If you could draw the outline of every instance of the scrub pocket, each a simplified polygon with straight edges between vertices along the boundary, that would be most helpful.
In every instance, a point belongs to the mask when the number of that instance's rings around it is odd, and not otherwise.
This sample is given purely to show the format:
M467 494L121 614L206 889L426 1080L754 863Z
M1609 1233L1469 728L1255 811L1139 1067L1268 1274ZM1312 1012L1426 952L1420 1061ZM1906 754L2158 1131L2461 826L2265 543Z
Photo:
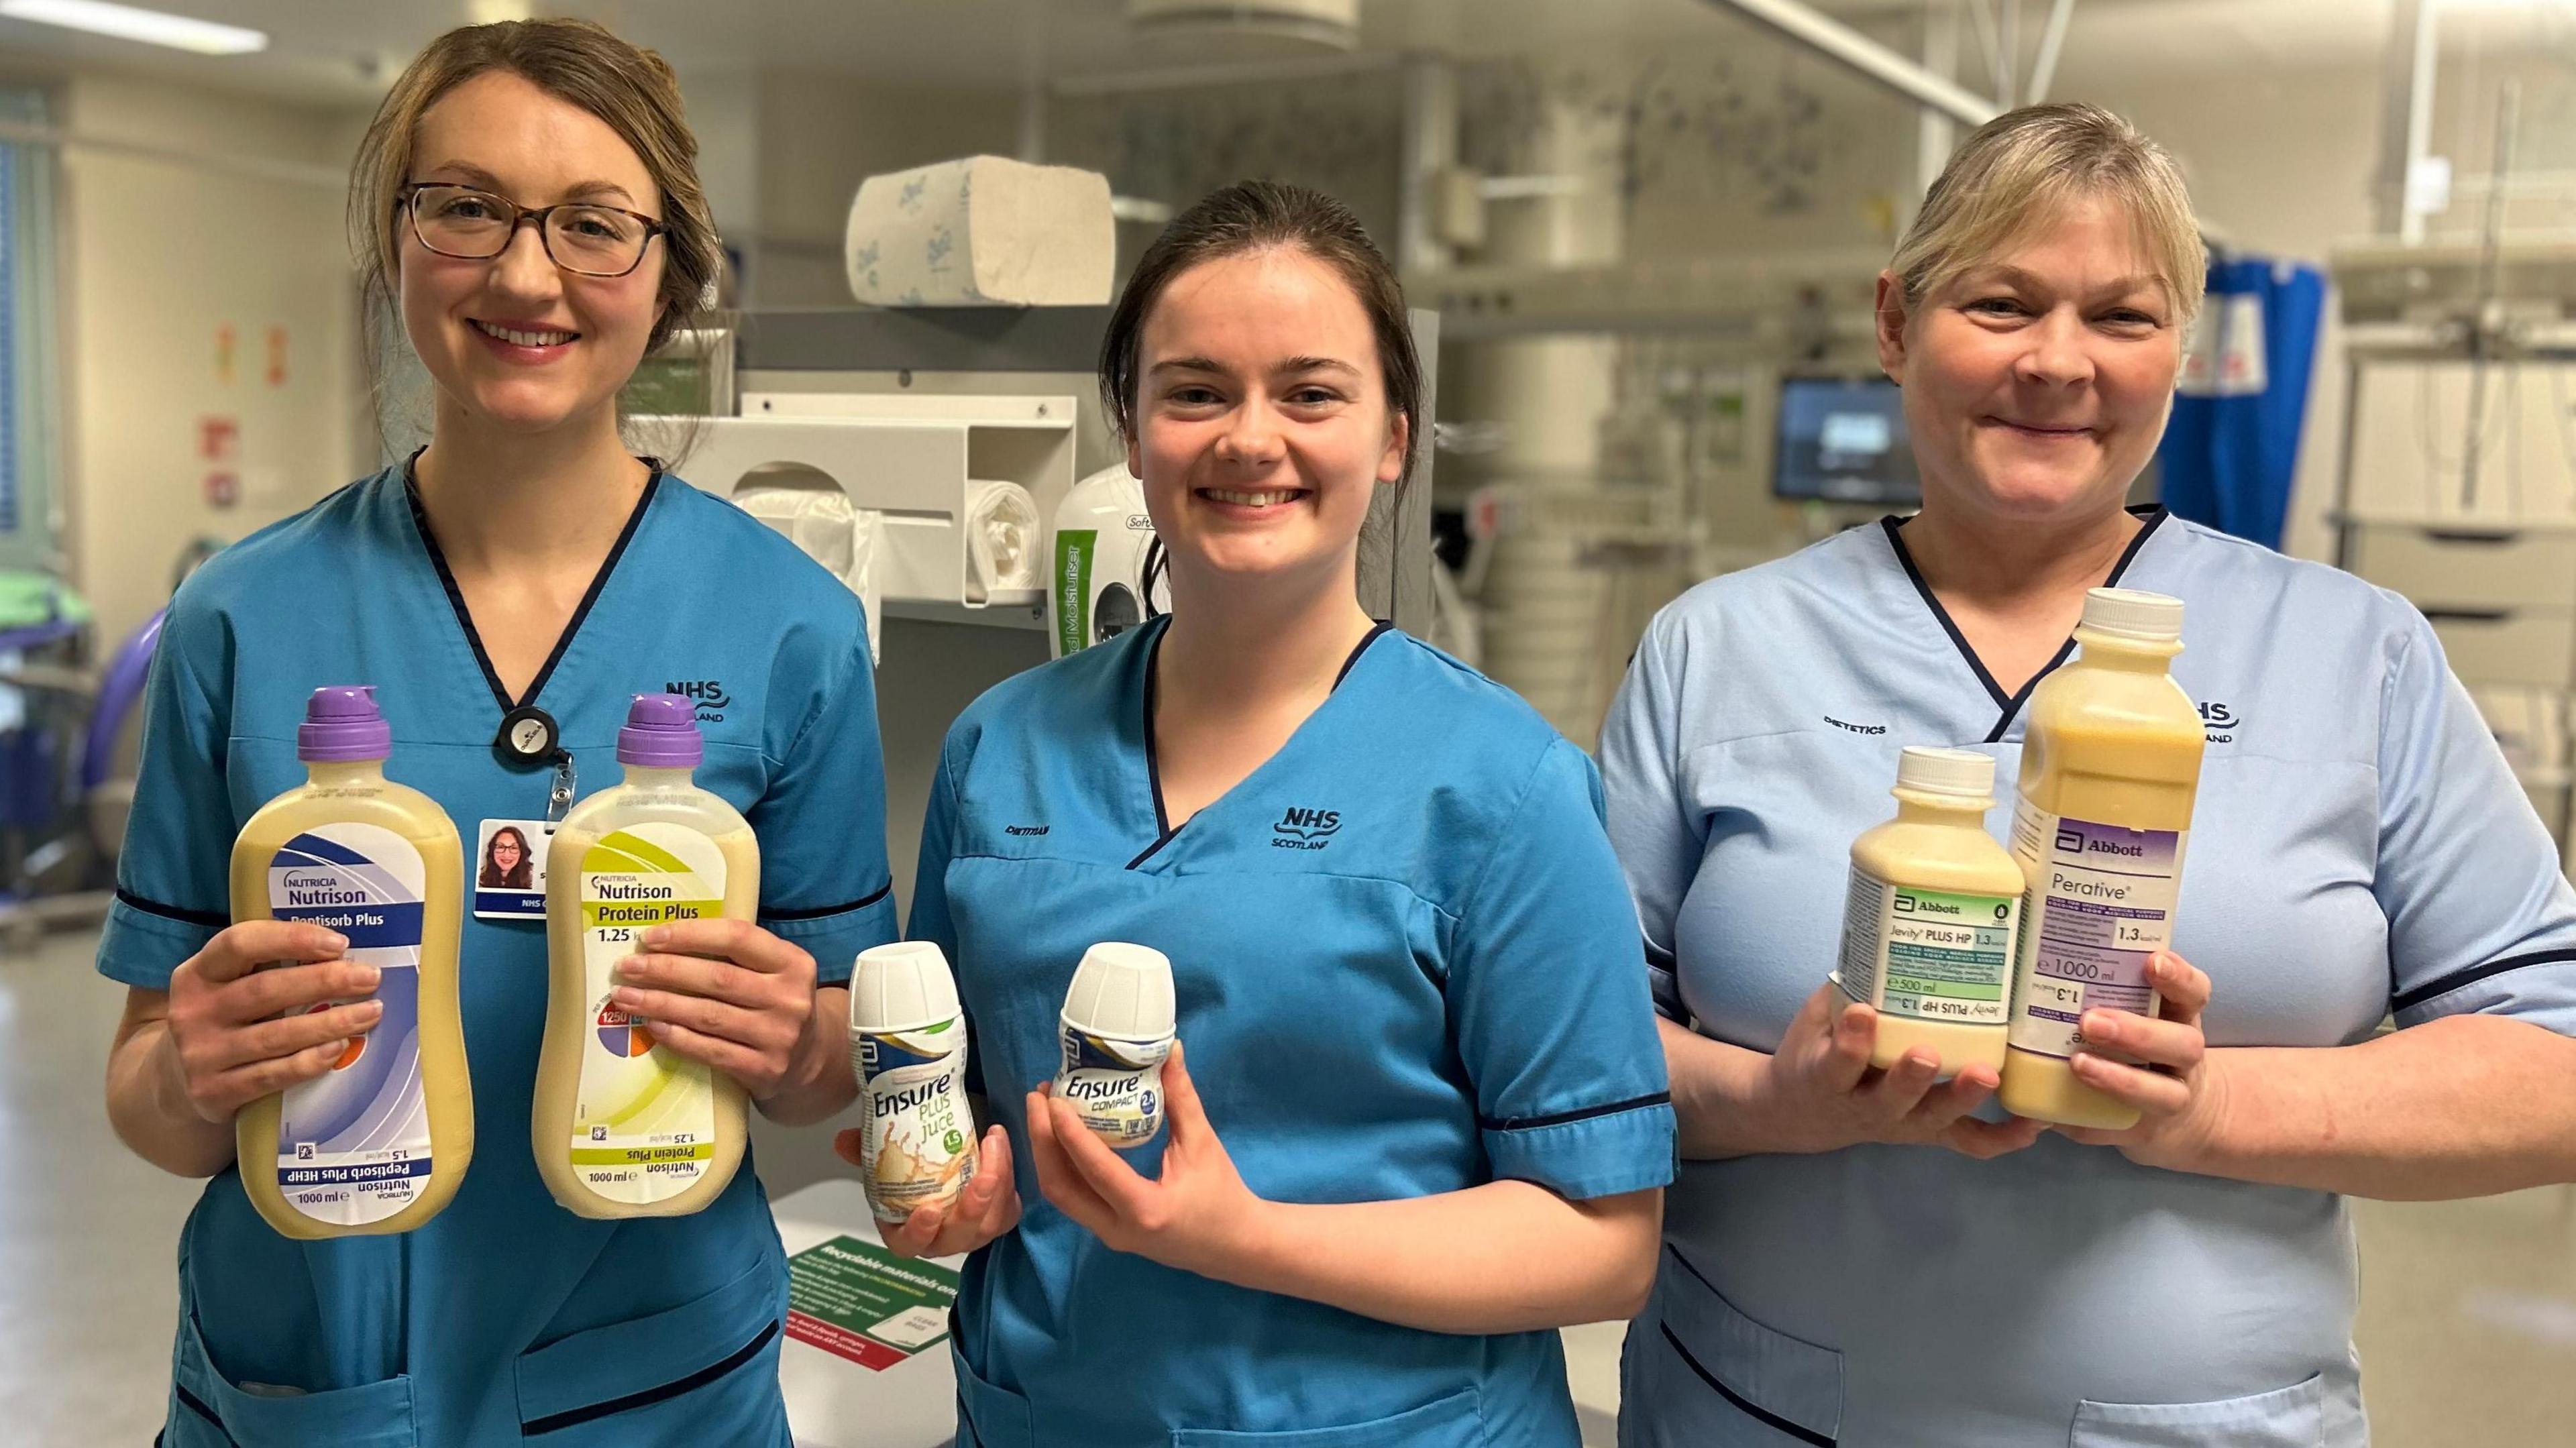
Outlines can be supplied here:
M2079 1404L2070 1440L2071 1448L2198 1448L2221 1443L2231 1448L2322 1448L2325 1443L2324 1384L2321 1374L2296 1385L2245 1397L2190 1404L2125 1404L2084 1401Z
M411 1379L404 1375L342 1389L286 1395L244 1391L214 1368L192 1310L183 1311L174 1362L172 1430L165 1435L166 1448L337 1448L418 1448Z
M1406 1412L1367 1422L1326 1428L1263 1432L1211 1429L1178 1429L1171 1434L1172 1448L1478 1448L1484 1444L1479 1393L1471 1387Z
M1623 1387L1619 1442L1626 1448L1833 1448L1838 1433L1842 1402L1842 1361L1840 1353L1773 1331L1738 1311L1668 1245L1652 1301L1631 1327L1623 1361Z
M685 1303L647 1316L577 1332L519 1356L514 1377L523 1439L550 1448L691 1448L717 1443L755 1448L789 1442L777 1367L785 1278L777 1260L767 1258L734 1280Z
M1026 1398L983 1380L970 1366L956 1346L955 1317L952 1312L951 1359L958 1390L960 1419L954 1448L1033 1448L1034 1440L1032 1410Z

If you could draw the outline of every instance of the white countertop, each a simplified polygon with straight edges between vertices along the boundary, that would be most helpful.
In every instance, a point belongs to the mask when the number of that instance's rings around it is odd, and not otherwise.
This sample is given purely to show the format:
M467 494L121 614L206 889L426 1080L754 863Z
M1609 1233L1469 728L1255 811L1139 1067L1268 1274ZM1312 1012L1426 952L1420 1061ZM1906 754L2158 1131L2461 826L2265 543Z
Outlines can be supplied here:
M797 1448L950 1448L954 1441L956 1393L947 1344L942 1342L880 1373L808 1344L791 1338L782 1347L781 1380ZM815 1184L776 1200L772 1206L784 1246L790 1256L843 1234L873 1243L881 1240L859 1181L839 1178ZM1619 1351L1626 1324L1608 1323L1568 1329L1564 1335L1571 1382L1586 1445L1609 1445L1616 1414ZM964 1258L937 1259L942 1266L958 1268Z

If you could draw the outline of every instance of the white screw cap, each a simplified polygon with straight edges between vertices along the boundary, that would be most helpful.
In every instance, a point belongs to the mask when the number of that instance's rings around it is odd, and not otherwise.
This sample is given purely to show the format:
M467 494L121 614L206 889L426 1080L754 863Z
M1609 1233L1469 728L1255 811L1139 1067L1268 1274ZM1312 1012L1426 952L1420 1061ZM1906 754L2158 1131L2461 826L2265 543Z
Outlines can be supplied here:
M1908 745L1901 751L1897 781L1899 789L1964 799L1980 799L1991 803L1995 761L1991 756L1966 750Z
M851 1029L878 1032L922 1029L957 1017L961 1010L951 970L939 945L925 941L903 941L873 947L858 954L851 986Z
M2179 641L2184 607L2181 600L2169 596L2133 589L2095 588L2088 591L2079 627L2121 639L2158 643Z
M1147 946L1118 942L1102 942L1089 948L1075 972L1062 1012L1064 1022L1088 1034L1131 1040L1150 1040L1173 1034L1176 1023L1175 992L1169 957Z

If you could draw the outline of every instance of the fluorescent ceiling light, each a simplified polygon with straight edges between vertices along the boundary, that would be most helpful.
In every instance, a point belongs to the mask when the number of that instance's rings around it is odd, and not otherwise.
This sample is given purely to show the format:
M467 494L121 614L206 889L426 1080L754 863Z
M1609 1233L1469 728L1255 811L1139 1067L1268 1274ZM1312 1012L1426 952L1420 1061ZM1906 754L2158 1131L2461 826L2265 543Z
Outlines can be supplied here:
M263 32L99 0L0 0L0 16L48 24L208 55L230 55L256 52L266 49L270 38Z

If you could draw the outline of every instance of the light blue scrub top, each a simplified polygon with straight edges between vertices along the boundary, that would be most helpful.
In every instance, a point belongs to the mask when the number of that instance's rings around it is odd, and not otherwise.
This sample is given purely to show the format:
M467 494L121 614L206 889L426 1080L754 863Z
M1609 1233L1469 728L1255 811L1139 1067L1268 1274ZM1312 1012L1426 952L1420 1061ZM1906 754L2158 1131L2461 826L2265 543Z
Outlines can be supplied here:
M1655 1298L1628 1338L1623 1445L2137 1446L2344 1447L2365 1441L2354 1350L2355 1245L2340 1196L2157 1170L2050 1133L2028 1150L1983 1163L1935 1147L1887 1146L1687 1164L1668 1199L1668 1249ZM2418 612L2358 579L2153 512L2114 581L2184 600L2184 647L2173 673L2205 717L2208 741L2174 945L2215 982L2205 1030L2215 1046L2338 1046L2365 1040L2392 1009L2401 1026L2477 1011L2576 1034L2576 903L2545 832ZM1612 831L1641 913L1661 1007L1716 1039L1767 1053L1834 963L1852 838L1889 816L1898 751L1909 743L1978 749L1996 756L2003 797L1987 822L2001 837L2020 760L2025 697L2007 699L1975 663L1903 553L1899 527L1860 527L1778 562L1704 583L1664 610L1649 630L1607 724L1603 753Z
M1019 1228L970 1259L958 1304L962 1448L1096 1448L1147 1443L1349 1445L1573 1445L1578 1441L1556 1332L1455 1336L1398 1326L1304 1300L1247 1290L1112 1251L1041 1197L1027 1150L1024 1092L1058 1070L1058 1016L1080 955L1102 939L1145 943L1172 957L1180 1036L1210 1119L1252 1193L1278 1202L1331 1203L1414 1198L1519 1178L1577 1200L1656 1188L1671 1178L1674 1131L1633 916L1601 824L1597 775L1589 760L1500 687L1407 635L1381 629L1355 652L1334 692L1269 761L1178 829L1166 827L1148 728L1159 623L1000 684L951 728L929 806L910 932L951 952L992 1107L1011 1134L1025 1213ZM1125 1159L1156 1175L1168 1132Z
M557 1207L535 1171L528 1131L549 976L542 921L464 920L459 977L477 1128L473 1162L450 1206L411 1234L299 1243L279 1236L256 1214L231 1168L209 1182L178 1244L181 1300L166 1448L407 1448L411 1445L787 1444L776 1362L787 1280L779 1241L748 1155L729 1189L694 1216L603 1223ZM387 776L426 792L451 815L471 851L482 818L543 819L554 770L506 763L493 747L504 704L396 467L223 551L190 579L174 601L151 676L140 778L98 968L111 979L156 990L228 920L227 859L238 828L261 803L305 779L294 742L307 695L318 686L372 682L394 739ZM856 597L787 542L730 504L657 475L530 698L558 720L584 795L616 784L615 739L632 694L695 686L707 753L697 781L745 811L763 846L761 924L813 953L823 981L846 980L857 950L895 937L884 841L882 767L863 617ZM244 1383L304 1390L300 1397L246 1393Z

